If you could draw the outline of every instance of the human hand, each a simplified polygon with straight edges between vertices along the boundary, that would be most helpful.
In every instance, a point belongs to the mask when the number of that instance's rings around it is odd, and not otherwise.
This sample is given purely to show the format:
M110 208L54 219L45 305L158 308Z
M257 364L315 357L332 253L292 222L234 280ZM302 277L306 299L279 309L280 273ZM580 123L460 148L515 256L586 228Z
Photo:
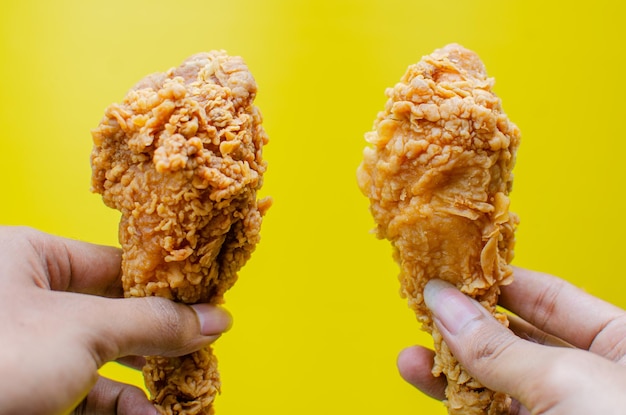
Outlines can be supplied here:
M594 297L566 282L553 276L516 268L514 283L503 288L499 304L522 318L511 316L510 330L499 324L484 308L449 284L439 280L431 280L424 291L425 302L432 312L434 321L454 355L475 378L491 389L507 393L513 397L511 414L622 414L626 405L626 311ZM398 359L398 366L401 376L408 382L430 396L440 400L444 399L445 379L431 375L434 352L421 346L413 346L402 351Z
M187 306L157 297L122 299L123 293L120 277L121 251L115 248L95 245L48 235L28 228L0 227L0 316L2 329L0 336L0 414L65 414L74 410L74 414L158 414L139 388L100 378L97 371L104 363L121 358L135 366L141 366L143 358L133 356L152 355L176 356L189 353L209 344L230 327L232 317L223 309L205 304Z

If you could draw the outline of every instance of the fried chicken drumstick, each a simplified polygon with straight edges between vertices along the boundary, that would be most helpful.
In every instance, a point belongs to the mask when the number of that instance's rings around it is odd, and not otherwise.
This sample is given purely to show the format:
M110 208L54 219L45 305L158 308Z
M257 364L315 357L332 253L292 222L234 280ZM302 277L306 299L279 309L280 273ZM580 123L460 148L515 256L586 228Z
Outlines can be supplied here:
M92 191L102 194L105 205L120 211L119 239L123 250L122 269L125 295L129 297L158 296L189 304L201 302L216 304L223 302L223 295L237 279L237 272L249 258L259 240L259 233L263 215L270 204L270 199L257 200L266 166L261 152L268 139L261 125L262 117L253 103L257 89L255 81L241 58L228 56L223 50L193 55L178 67L146 77L130 90L122 102L110 105L98 127L92 131L94 145L92 155ZM210 347L188 355L174 358L148 357L143 371L146 383L156 406L162 414L211 414L213 400L220 387L215 358Z
M385 108L377 117L373 131L366 134L367 147L357 173L359 187L370 200L370 209L377 225L377 236L391 241L395 259L400 267L401 295L407 298L424 330L432 334L436 353L433 371L434 376L446 375L446 404L450 414L505 414L509 412L510 398L503 394L489 390L472 378L452 355L433 322L423 299L423 288L431 278L446 280L477 300L503 324L508 325L506 316L496 311L501 286L512 282L512 270L509 264L513 257L514 233L519 218L509 211L509 195L513 179L512 172L521 133L502 111L500 99L492 92L493 79L488 77L481 61L476 54L458 45L451 44L425 57L417 64L410 66L400 82L385 92L388 98Z

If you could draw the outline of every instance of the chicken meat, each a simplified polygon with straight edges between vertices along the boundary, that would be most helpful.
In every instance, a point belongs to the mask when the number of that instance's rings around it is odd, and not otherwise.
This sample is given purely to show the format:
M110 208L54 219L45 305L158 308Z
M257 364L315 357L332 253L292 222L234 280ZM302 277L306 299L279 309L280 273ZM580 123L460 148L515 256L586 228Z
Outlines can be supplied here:
M400 268L401 295L407 298L424 330L432 334L436 353L432 374L447 378L446 404L450 414L505 414L509 412L510 398L504 394L487 389L471 376L453 356L435 326L423 298L424 285L435 277L450 282L466 294L476 299L504 325L508 324L506 316L496 309L501 286L512 282L513 237L519 218L509 210L509 198L513 177L512 172L520 139L520 131L503 112L500 99L492 91L494 80L488 77L484 65L475 53L454 43L423 57L417 64L411 65L399 83L386 91L388 101L374 123L374 130L366 134L367 146L357 173L359 187L370 200L370 210L377 225L377 237L391 241L394 257Z
M259 241L262 218L271 203L269 198L257 199L257 192L262 186L266 164L262 156L263 146L268 142L259 110L253 104L257 90L256 82L241 57L230 57L223 50L193 55L180 65L165 72L149 75L134 86L121 102L109 105L101 122L92 132L94 145L91 157L93 191L101 194L106 205L120 211L119 240L123 250L122 267L123 286L127 297L159 296L187 304L202 303L218 304L223 302L223 295L236 281L238 272L250 257ZM213 350L209 346L192 354L174 358L149 356L143 371L147 387L156 406L162 414L213 414L213 400L221 386Z

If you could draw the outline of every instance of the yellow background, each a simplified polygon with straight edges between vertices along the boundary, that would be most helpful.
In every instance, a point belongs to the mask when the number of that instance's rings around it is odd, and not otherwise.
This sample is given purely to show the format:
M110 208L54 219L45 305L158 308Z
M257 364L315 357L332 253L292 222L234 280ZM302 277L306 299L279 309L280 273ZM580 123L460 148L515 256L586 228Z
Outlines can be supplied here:
M216 343L224 389L216 404L218 414L444 414L442 405L425 397L400 379L394 364L398 350L413 343L430 344L430 339L420 332L412 314L398 295L397 268L390 256L390 245L368 233L373 226L366 200L356 187L355 172L365 143L363 137L386 100L383 90L398 81L408 65L449 42L457 42L480 53L507 112L523 133L512 196L513 208L521 216L515 264L557 274L612 302L626 307L624 263L624 206L626 94L624 6L615 1L573 2L528 1L314 0L163 1L5 0L0 15L0 223L27 225L64 236L104 244L116 244L118 213L103 206L99 196L90 193L90 130L97 125L107 104L118 100L143 75L179 64L185 57L201 50L222 49L245 58L260 87L256 104L261 108L271 141L264 154L270 165L262 195L273 195L275 202L263 225L261 243L226 300L236 320L233 329ZM139 384L139 375L110 364L102 372Z

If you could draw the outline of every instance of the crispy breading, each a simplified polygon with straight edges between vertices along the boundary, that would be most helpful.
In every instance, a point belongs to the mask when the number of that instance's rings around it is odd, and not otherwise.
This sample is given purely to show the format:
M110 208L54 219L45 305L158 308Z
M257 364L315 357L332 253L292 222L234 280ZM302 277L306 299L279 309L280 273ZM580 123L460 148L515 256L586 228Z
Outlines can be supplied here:
M121 212L119 238L123 251L122 271L125 294L130 297L159 296L189 304L201 302L217 304L223 302L223 295L236 281L237 273L249 258L259 240L262 217L271 204L269 199L256 199L267 166L261 154L268 138L262 126L260 112L253 104L258 87L242 58L229 56L223 51L195 54L175 68L148 76L131 89L121 103L109 105L98 127L92 131L94 145L92 155L92 191L102 194L105 204ZM212 414L212 402L220 387L216 363L210 347L189 355L175 358L148 357L144 372L147 386L157 406L163 414Z
M503 324L507 324L506 316L496 310L501 285L512 282L512 270L509 264L513 257L514 233L519 218L509 211L509 198L513 177L512 172L520 139L520 132L502 110L500 100L492 91L493 79L488 77L483 64L475 53L455 44L451 44L425 57L418 63L409 67L399 83L386 91L388 98L385 108L377 117L373 131L366 134L367 147L357 173L359 187L370 200L370 209L377 225L377 236L391 241L400 270L401 293L415 312L424 329L433 335L436 354L433 372L435 376L445 375L448 382L446 392L449 414L508 414L510 398L501 393L491 391L472 378L452 355L432 321L431 315L423 301L423 288L430 279L439 278L454 284L463 292L475 298Z

